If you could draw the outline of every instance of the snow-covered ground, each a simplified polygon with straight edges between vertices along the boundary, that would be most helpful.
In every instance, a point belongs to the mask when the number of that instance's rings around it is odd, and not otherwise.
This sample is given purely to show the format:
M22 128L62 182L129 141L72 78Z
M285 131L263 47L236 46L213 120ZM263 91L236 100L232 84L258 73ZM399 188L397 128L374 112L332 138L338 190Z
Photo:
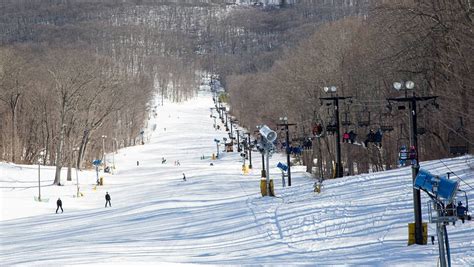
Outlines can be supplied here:
M37 181L38 167L0 163L0 262L1 266L20 265L111 265L161 264L264 265L380 265L437 266L438 248L436 244L407 246L407 224L413 221L411 174L408 168L325 181L322 193L313 193L314 179L305 173L303 167L292 168L292 187L281 188L280 172L275 166L279 161L285 162L284 155L275 155L271 160L271 176L275 178L277 198L261 197L259 188L260 156L254 153L253 162L254 168L249 175L242 175L239 153L222 153L220 159L212 161L209 156L217 151L213 139L228 136L224 131L215 131L210 117L211 95L202 92L198 98L181 104L166 103L157 109L158 116L149 122L148 144L120 150L115 156L117 168L115 175L105 174L105 185L94 189L95 175L93 171L79 171L79 183L84 196L75 199L76 185L75 172L73 181L62 181L66 186L51 186L54 172L52 167L41 167L42 197L50 202L33 201L38 192ZM453 266L474 266L474 222L458 222L455 226L448 226ZM467 183L474 186L474 157L466 157L421 163L422 167L438 174L453 171ZM63 200L64 214L55 214L57 197ZM462 182L460 187L466 191L474 204L474 190ZM106 190L112 196L112 208L104 208ZM422 192L423 220L427 221L426 195ZM434 225L429 224L429 235L435 235ZM174 160L179 160L181 165L175 167ZM182 173L186 173L187 181L182 180ZM162 157L167 158L167 163L161 164ZM154 124L158 125L155 131L150 130Z

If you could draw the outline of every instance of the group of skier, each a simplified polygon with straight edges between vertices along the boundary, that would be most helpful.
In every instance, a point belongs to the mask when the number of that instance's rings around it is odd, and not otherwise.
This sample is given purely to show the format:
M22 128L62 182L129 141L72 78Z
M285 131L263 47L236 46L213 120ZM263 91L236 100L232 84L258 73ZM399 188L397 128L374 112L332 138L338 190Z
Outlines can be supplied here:
M402 145L399 152L399 167L406 166L407 159L411 161L411 165L415 165L417 164L416 160L417 154L415 146L411 146L409 147L411 148L407 149L406 145Z
M61 213L63 213L64 209L63 211L62 203L63 204L61 199L59 197L56 203L57 205L56 213L58 213L58 210L61 209ZM106 208L108 204L110 208L111 206L111 198L109 193L107 191L105 197L106 203L105 201L105 206Z

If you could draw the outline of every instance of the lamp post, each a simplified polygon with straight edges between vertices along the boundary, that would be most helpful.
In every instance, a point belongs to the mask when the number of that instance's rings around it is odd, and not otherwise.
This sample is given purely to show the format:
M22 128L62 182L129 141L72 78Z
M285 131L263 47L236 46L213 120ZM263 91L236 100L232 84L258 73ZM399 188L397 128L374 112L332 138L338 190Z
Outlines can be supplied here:
M266 153L267 154L266 161L267 170L266 175L267 194L268 196L272 195L273 196L271 192L270 179L270 170L269 159L274 150L274 147L273 142L276 140L277 136L276 132L270 129L267 125L261 125L256 127L258 128L261 136L261 140L260 144L262 153L262 164L264 160L264 153ZM262 178L264 173L262 169Z
M228 116L228 112L223 113L225 114L225 125L226 131L229 131L228 120L229 122ZM232 123L230 123L230 124L232 128Z
M249 161L249 169L252 169L252 145L250 137L250 133L247 133L248 137L248 145Z
M219 146L220 140L216 139L214 139L214 140L216 144L216 157L219 158Z
M398 91L403 90L405 93L405 97L397 98L388 98L387 101L404 102L408 102L410 107L410 123L411 127L410 134L410 146L415 148L416 153L415 157L415 161L412 165L412 181L414 182L418 173L420 168L419 163L417 134L417 101L425 101L437 98L437 96L421 97L417 97L414 91L415 83L412 81L405 81L403 82L394 82L393 87ZM420 190L413 187L414 214L415 220L415 244L423 244L422 214L421 213L421 203ZM408 90L413 90L412 96L408 96Z
M39 189L38 201L41 201L41 189L40 172L41 172L40 169L41 163L43 159L44 154L44 150L43 150L39 152L38 163L38 191Z
M233 145L233 138L234 140L233 131L233 124L235 121L231 119L230 122L230 137L232 141L231 141Z
M105 138L107 137L106 135L102 135L103 146L102 150L103 148L103 153L104 169L105 169L107 164L106 163L105 147Z
M239 137L240 138L239 134L240 130L236 129L237 135L237 152L241 152L242 151L240 145L240 141Z
M336 136L335 140L336 146L336 163L335 178L342 177L343 177L343 169L341 157L340 133L340 129L339 108L339 100L342 100L351 98L353 97L344 97L338 96L337 91L337 87L335 86L328 86L330 87L325 87L323 88L325 93L330 93L332 97L323 97L319 99L324 100L328 100L333 102L336 121Z
M288 118L286 117L280 117L279 120L283 123L279 124L276 125L280 126L285 126L286 140L286 148L287 164L288 168L287 170L288 182L288 186L291 186L291 173L290 156L289 137L289 126L297 125L295 124L289 124L288 122Z
M214 126L215 130L217 130L216 125L216 116L212 115L212 117L214 121L213 128Z
M112 140L112 146L113 146L112 148L113 152L112 150L113 164L112 169L115 169L115 153L117 153L117 140L118 139L114 138Z
M76 173L76 179L77 191L77 195L75 196L79 197L80 191L79 187L78 172L78 161L76 161L75 171ZM79 151L79 147L77 147L73 149L74 152L78 152Z

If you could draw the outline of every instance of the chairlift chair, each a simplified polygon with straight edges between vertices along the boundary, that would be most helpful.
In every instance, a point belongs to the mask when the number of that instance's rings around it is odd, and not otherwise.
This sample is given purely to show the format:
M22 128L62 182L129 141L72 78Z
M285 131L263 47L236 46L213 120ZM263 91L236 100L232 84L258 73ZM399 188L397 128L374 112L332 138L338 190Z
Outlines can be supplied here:
M318 137L318 138L323 136L324 135L324 131L323 122L320 120L315 123L313 123L312 128L312 133L314 137Z
M335 122L330 122L326 127L326 131L327 133L332 135L332 134L336 133L337 129L337 126Z
M341 125L347 127L351 125L352 125L352 124L349 118L348 117L349 113L350 112L346 111L342 114L344 114L344 118L341 123Z
M396 146L398 150L397 153L399 154L398 157L399 163L401 163L400 160L400 154L402 146L405 146L406 150L406 152L404 153L408 154L408 150L408 148L410 145L410 140L407 136L404 131L405 126L402 122L402 124L400 124L400 130L398 134L397 142ZM400 164L398 165L405 166L405 161L409 161L408 155L407 154L407 157L404 161L403 159L403 164Z
M390 132L394 130L394 127L390 124L386 122L390 121L390 113L381 113L380 116L380 122L379 126L380 130L384 133L386 132Z
M467 138L465 138L467 135L466 131L463 124L462 118L460 118L461 126L455 131L451 130L448 134L448 138L449 152L452 155L463 155L469 153L469 143L467 142Z
M359 111L358 118L358 126L361 127L366 127L370 126L371 121L370 119L370 115L371 115L369 110L368 110L366 106L360 113Z
M464 202L460 201L459 202L460 197L458 196L458 201L457 213L457 217L463 221L463 224L465 220L472 220L472 217L470 212L469 209L468 199L466 191L458 189L458 192L460 192L464 194L463 198ZM459 207L459 203L464 203L465 205L466 206L461 209Z
M387 125L381 124L380 127L381 131L384 132L389 132L394 130L394 127L391 125Z

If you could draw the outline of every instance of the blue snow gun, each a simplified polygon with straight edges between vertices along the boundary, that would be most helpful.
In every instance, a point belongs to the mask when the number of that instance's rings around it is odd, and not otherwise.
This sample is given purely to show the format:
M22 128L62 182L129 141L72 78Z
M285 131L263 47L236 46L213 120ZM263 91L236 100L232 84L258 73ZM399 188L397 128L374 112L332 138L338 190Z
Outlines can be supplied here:
M280 162L277 164L277 166L278 168L285 172L288 170L288 166L287 165Z
M439 199L444 199L447 203L451 203L453 199L456 195L459 185L459 181L447 179L445 176L440 176L434 175L424 169L420 169L417 176L416 176L414 184L414 188L422 190L435 197Z

